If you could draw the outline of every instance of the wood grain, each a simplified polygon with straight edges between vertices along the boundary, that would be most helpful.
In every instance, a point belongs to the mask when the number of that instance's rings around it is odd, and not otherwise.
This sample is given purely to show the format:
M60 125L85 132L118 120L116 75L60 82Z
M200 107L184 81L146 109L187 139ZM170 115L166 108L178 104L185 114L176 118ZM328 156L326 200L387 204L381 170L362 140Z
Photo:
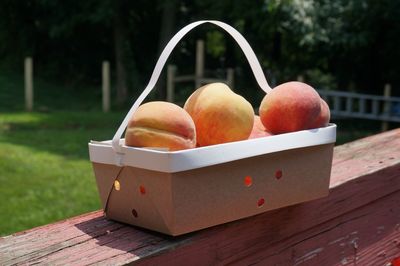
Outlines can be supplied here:
M252 217L175 238L125 225L105 219L101 211L97 211L9 236L0 239L0 265L30 264L71 265L124 265L128 264L151 265L372 265L384 265L392 259L400 255L400 129L398 129L343 145L335 148L329 196L324 198L265 213Z

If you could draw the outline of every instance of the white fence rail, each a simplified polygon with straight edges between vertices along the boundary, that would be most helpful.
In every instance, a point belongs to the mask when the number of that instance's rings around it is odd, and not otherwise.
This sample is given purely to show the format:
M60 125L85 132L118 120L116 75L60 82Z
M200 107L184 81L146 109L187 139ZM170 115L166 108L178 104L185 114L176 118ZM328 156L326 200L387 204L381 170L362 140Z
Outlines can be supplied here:
M392 122L400 122L400 97L393 97L363 94L348 92L324 90L318 90L321 97L325 99L330 107L332 117L336 118L343 117L360 118Z

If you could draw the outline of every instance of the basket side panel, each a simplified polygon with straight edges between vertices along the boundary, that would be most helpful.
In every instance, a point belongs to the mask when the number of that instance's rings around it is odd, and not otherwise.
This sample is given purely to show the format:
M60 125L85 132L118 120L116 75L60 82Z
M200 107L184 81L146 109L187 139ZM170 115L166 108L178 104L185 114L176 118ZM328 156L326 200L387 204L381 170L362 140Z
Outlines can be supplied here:
M170 185L171 178L169 174L131 167L124 167L118 178L119 186L119 190L113 189L109 199L108 206L107 217L111 219L157 231L169 234L173 223L172 201Z
M97 186L103 209L105 208L106 203L109 192L113 185L115 178L118 174L121 168L117 166L108 164L96 163L93 162L92 165L94 172Z
M317 146L290 150L269 154L204 168L172 174L172 179L174 211L176 219L173 233L177 235L258 214L270 210L322 197L328 194L333 151L333 144L326 144Z

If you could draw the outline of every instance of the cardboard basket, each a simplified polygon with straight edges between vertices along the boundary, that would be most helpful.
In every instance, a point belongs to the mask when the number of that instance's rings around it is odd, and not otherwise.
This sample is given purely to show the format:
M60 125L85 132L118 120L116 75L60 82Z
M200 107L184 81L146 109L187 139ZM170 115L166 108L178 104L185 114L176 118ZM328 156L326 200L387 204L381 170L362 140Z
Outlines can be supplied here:
M173 152L125 146L121 137L131 116L153 88L170 53L182 37L193 28L204 23L212 23L226 30L239 44L247 58L259 85L267 93L271 90L254 53L242 35L230 26L218 21L200 21L189 24L179 31L169 42L159 58L148 85L131 108L112 140L98 142L93 140L89 144L89 151L104 212L108 218L175 236L258 214L270 210L322 197L328 194L334 142L336 138L336 125L332 124L321 128L191 149Z

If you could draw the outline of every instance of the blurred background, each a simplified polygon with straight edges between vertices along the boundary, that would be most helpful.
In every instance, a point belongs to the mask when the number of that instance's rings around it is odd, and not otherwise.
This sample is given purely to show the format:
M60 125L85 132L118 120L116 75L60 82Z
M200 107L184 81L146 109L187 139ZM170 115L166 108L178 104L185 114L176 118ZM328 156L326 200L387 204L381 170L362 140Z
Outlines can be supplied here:
M400 1L394 0L263 0L244 1L176 0L137 0L63 1L51 0L23 1L1 0L0 6L0 235L4 235L100 208L96 186L88 157L87 144L89 140L103 140L111 138L131 105L147 84L157 59L169 39L181 28L191 22L204 19L215 19L228 23L242 33L254 50L271 86L292 80L300 80L310 84L328 101L332 111L332 121L338 124L338 144L397 127L400 120L400 63ZM214 26L206 23L189 33L179 44L172 54L155 89L146 100L169 100L181 105L198 85L211 80L219 80L231 84L234 90L251 102L256 109L265 94L258 86L243 54L231 37Z

